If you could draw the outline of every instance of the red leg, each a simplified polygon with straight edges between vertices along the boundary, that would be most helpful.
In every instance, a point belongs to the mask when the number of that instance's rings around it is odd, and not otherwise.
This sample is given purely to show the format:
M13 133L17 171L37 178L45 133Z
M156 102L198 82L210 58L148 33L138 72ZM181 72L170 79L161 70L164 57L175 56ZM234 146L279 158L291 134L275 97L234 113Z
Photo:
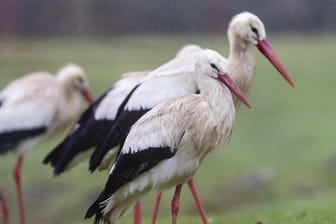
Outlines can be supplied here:
M24 158L23 155L19 155L19 156L17 159L17 160L13 174L14 176L16 187L17 194L18 198L19 214L20 224L25 224L25 217L24 210L23 197L21 183L21 173L23 161Z
M134 206L134 224L141 224L141 205L140 201L137 201Z
M176 224L177 217L179 210L179 202L180 196L182 185L177 185L175 189L175 191L171 204L172 220L172 224Z
M188 185L194 198L196 205L202 218L204 224L208 224L208 221L206 213L202 203L200 199L196 190L194 182L192 176L188 181Z
M0 192L0 207L2 214L2 221L3 219L2 223L5 224L9 223L8 222L9 215L9 211L6 200L5 199L1 192L1 189Z
M152 224L156 224L156 222L158 214L160 202L161 200L162 192L159 192L157 195L155 203L155 204L152 220Z

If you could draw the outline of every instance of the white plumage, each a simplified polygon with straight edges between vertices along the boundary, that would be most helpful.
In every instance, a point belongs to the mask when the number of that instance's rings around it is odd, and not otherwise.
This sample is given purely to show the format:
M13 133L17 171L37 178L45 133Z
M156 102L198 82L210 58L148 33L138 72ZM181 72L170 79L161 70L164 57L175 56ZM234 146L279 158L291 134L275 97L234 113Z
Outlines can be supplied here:
M196 83L200 90L201 95L194 94L170 99L156 106L137 121L132 127L127 137L115 164L111 169L109 179L101 195L88 211L87 218L95 214L97 224L103 215L105 223L115 223L133 202L143 194L152 189L162 190L176 185L180 185L187 181L197 170L204 157L218 146L228 141L232 130L235 114L234 106L231 95L228 89L218 82L219 76L226 71L227 61L217 53L210 50L206 50L194 57L194 62L189 64L195 68Z
M151 71L140 71L138 72L133 72L125 73L119 81L115 83L115 84L112 89L107 94L101 102L97 108L94 115L96 120L104 120L102 119L114 120L116 117L118 109L120 105L129 92Z

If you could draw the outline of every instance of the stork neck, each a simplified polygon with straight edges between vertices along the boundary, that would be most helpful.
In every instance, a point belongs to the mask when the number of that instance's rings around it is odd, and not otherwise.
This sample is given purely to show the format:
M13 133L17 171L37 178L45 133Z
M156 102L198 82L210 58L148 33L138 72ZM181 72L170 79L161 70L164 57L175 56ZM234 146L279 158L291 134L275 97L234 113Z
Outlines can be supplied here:
M64 92L65 99L69 100L70 99L74 96L75 92L73 87L69 84L70 83L65 81L65 80L59 80L59 83L61 87L63 94Z
M217 80L204 75L199 75L198 84L200 91L200 93L205 101L207 101L209 105L214 113L218 118L218 121L221 121L223 117L230 116L235 116L233 115L236 113L232 113L232 109L234 112L234 104L233 104L231 92L221 83ZM234 117L233 118L232 120L234 120Z
M240 37L241 36L231 34L229 35L228 36L230 51L230 55L235 56L240 54L240 52L245 52L249 47L249 43Z
M231 93L224 84L213 78L207 77L203 77L204 80L198 83L200 91L202 97L208 104L213 117L216 119L216 125L214 130L215 141L214 139L215 144L215 148L221 145L230 137L230 131L227 130L231 130L233 126L235 118L235 107L233 102Z
M250 45L245 41L239 38L229 38L230 44L230 53L228 59L229 63L228 68L229 73L234 81L241 90L246 95L253 83L254 78L255 74L255 64L253 56ZM233 96L233 100L236 108L239 108L241 102L239 100L236 96Z
M58 123L58 127L55 128L61 130L68 124L73 122L77 118L80 113L82 109L82 98L80 94L71 86L67 85L67 83L60 83L60 96L62 96L58 98L59 104L59 108L60 112L58 113L59 115L57 118L59 122Z

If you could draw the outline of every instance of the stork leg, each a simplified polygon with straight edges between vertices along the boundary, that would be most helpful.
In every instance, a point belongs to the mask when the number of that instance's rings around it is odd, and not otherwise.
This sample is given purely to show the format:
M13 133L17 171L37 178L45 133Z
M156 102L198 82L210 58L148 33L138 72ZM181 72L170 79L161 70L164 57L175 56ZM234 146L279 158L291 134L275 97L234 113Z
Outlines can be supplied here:
M203 224L208 224L208 221L206 213L202 203L198 194L196 190L196 188L192 176L188 181L188 185L195 201L195 202L200 214L203 221Z
M17 194L18 200L19 212L19 216L20 224L25 224L25 219L23 199L22 189L21 182L21 175L23 160L24 159L23 155L19 155L17 159L17 160L13 173L15 181Z
M206 213L202 203L198 194L196 190L195 184L192 177L188 181L188 185L193 196L197 207L201 216L203 223L204 224L208 224L208 221ZM161 200L162 192L159 192L156 199L155 204L152 220L152 224L156 224L160 202Z
M0 207L2 215L2 222L3 224L7 224L8 222L9 215L9 211L6 200L5 199L0 189Z
M180 196L182 185L177 185L175 189L175 191L171 204L172 220L172 224L176 224L177 217L179 210L179 202Z
M135 205L134 206L134 224L141 224L141 205L140 201L136 201Z
M155 224L156 224L156 222L158 214L160 202L161 200L162 192L159 192L157 195L154 207L154 210L152 218L152 222L150 223Z

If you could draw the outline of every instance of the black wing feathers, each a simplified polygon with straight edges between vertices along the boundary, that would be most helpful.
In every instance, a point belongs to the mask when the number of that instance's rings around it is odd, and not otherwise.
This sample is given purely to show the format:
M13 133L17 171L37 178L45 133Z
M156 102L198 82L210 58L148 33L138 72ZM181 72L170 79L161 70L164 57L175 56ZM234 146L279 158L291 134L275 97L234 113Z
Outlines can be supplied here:
M97 146L97 148L91 157L90 161L90 165L89 169L93 172L100 164L107 152L116 146L117 146L123 143L132 125L142 116L147 112L150 110L148 108L147 110L133 111L125 111L119 116L117 120L112 127L104 141L102 141L102 144Z
M102 217L100 203L107 199L118 190L122 186L138 177L141 174L149 170L165 159L169 159L175 155L176 150L172 151L170 147L153 147L134 153L120 154L117 160L114 168L112 172L109 177L104 189L95 202L91 205L86 214L85 218L89 218L95 215L95 223L99 223Z
M74 128L64 140L53 150L47 155L43 161L44 164L50 163L54 168L54 174L58 175L63 172L74 157L79 154L88 150L92 147L97 145L101 141L103 140L106 133L109 127L113 124L113 120L95 120L95 112L100 103L111 90L108 90L91 105L85 111L81 116L75 126L78 126L78 130Z
M127 103L135 91L140 85L140 83L133 88L125 98L119 108L116 117L115 121L113 125L105 136L104 140L98 145L95 151L91 157L89 164L89 169L93 172L100 164L107 152L116 146L121 144L124 140L128 133L130 128L142 115L149 110L133 111L125 111L124 108Z
M39 127L23 130L15 130L2 133L0 133L0 154L3 154L14 148L20 143L25 140L32 137L36 137L40 135L45 133L47 131L47 127L41 126L43 127Z

